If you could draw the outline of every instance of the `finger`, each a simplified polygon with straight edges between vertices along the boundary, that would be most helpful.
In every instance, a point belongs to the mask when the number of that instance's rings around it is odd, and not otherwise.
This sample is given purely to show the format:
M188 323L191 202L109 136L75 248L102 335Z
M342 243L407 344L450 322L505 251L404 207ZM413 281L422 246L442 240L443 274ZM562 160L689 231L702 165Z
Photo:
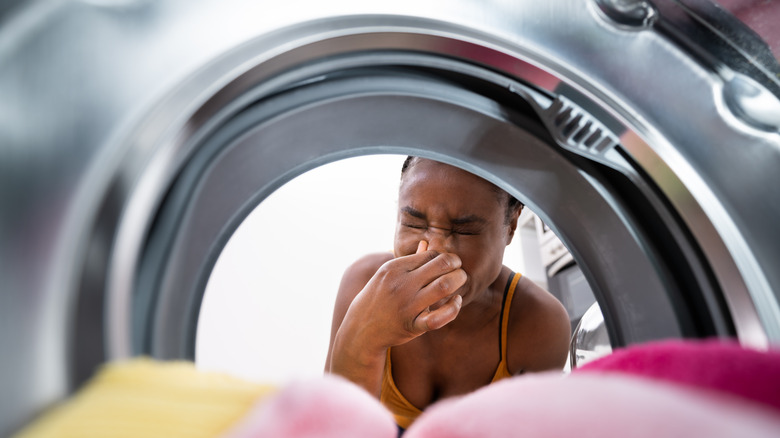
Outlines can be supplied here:
M450 295L446 297L429 306L429 307L431 311L435 310L444 305L452 298L452 295Z
M441 276L459 269L463 263L455 253L440 253L434 250L428 250L428 241L422 240L418 242L418 246L415 254L396 258L385 263L373 277L390 277L399 278L400 273L404 278L402 284L408 286L409 290L418 291L435 281Z
M461 268L457 270L447 273L436 278L428 284L420 289L417 293L414 298L413 306L418 309L423 309L428 307L440 305L440 301L450 298L467 280L467 274Z
M379 284L386 283L386 287L397 293L401 293L411 301L419 292L442 276L459 269L461 265L461 260L457 255L450 253L441 254L433 250L428 250L423 252L390 260L382 265L372 277L370 282ZM413 308L419 310L447 295L443 295L435 300L426 303L420 306L414 304ZM419 244L418 247L422 248L425 244Z
M435 310L427 309L420 313L415 320L414 325L415 329L420 333L438 329L446 325L455 319L459 313L462 303L462 297L456 294L448 299L445 304Z
M428 281L432 281L437 276L461 267L461 259L455 253L440 253L434 250L425 250L419 252L423 247L427 247L427 242L418 244L418 252L414 254L397 258L392 260L388 263L406 270L408 272L414 271L427 266L425 271L429 271L428 276Z
M453 253L437 253L434 257L408 271L410 272L414 271L415 278L423 282L419 285L422 287L434 281L439 277L445 274L461 269L462 262L459 256ZM421 253L421 255L431 253L430 250L425 253ZM410 264L409 267L414 266Z

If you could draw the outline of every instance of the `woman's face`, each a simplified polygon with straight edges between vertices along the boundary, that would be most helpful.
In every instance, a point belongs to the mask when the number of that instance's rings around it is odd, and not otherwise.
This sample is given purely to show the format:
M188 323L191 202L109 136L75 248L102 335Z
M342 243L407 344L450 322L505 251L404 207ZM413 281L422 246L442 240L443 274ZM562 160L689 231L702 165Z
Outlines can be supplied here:
M466 305L495 281L500 273L505 247L510 243L517 221L517 214L506 224L507 195L486 180L450 165L423 159L416 159L403 176L399 192L399 207L394 246L395 256L413 255L422 239L428 242L428 249L458 254L462 261L462 269L467 273L467 281L458 293L463 296Z

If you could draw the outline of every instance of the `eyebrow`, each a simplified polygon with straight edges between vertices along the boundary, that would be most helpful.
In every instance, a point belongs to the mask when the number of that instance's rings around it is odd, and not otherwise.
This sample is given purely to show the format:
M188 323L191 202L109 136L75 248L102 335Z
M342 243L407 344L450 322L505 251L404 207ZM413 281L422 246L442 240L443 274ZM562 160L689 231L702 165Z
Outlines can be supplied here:
M401 208L401 211L410 215L411 216L421 219L426 219L426 218L425 214L409 206L408 206Z
M461 225L473 223L483 223L487 222L485 219L476 215L468 215L466 216L459 217L451 220L451 223L455 225Z
M475 223L486 223L487 221L483 218L477 215L472 214L452 219L450 222L454 225L461 225ZM401 208L401 211L408 214L413 217L425 220L426 218L425 214L409 206Z

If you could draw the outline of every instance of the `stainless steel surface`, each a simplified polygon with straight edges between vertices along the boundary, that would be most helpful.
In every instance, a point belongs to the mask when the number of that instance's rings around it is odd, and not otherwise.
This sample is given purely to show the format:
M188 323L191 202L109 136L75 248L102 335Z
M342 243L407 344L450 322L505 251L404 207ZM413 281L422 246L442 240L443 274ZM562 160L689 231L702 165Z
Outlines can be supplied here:
M71 390L74 358L83 341L74 327L85 320L103 321L110 358L132 354L133 318L131 307L147 233L171 184L204 135L254 101L311 76L307 65L336 56L393 49L451 57L523 80L609 121L624 156L573 147L570 152L624 172L626 163L635 162L642 171L631 176L653 182L644 189L666 224L681 223L672 235L684 243L685 260L702 260L702 269L694 268L696 280L713 283L723 296L708 297L704 306L716 313L722 299L742 343L759 346L780 342L780 244L780 200L773 191L780 183L780 139L771 89L748 81L730 82L682 45L657 31L652 22L639 28L617 23L590 1L463 1L329 2L291 1L269 7L259 1L35 1L21 5L0 19L0 276L0 345L4 350L0 378L5 394L0 405L0 435L16 427ZM462 164L511 188L525 177L476 155L441 152L441 158ZM320 162L330 151L314 150L291 161L287 150L266 157L268 166L287 169L286 178ZM570 243L599 240L597 235L557 229L577 258L587 251ZM91 295L106 302L106 318L80 306ZM593 260L591 278L611 274L605 260ZM228 228L222 223L214 240L201 242L213 254ZM630 212L614 204L617 223L631 223ZM600 299L631 296L627 291L601 290ZM250 206L223 213L233 222ZM640 242L647 236L633 234L625 240ZM361 153L356 146L341 155ZM665 285L662 275L649 281ZM588 185L600 186L584 173Z
M147 331L136 338L151 340L147 347L155 356L169 358L193 355L189 347L201 295L219 249L246 212L281 183L309 167L357 153L399 153L426 156L462 166L514 192L527 205L552 217L590 270L595 288L611 292L605 304L611 306L616 342L623 343L686 335L686 329L678 323L673 304L664 294L665 289L676 287L658 275L645 243L631 235L630 226L620 214L619 200L604 198L598 190L609 190L587 176L531 133L545 129L537 122L536 126L524 115L471 91L410 70L401 75L373 72L380 66L438 67L448 72L468 72L472 78L494 79L498 89L514 88L516 94L524 93L522 85L481 69L446 60L413 54L353 56L319 66L325 71L342 71L348 63L368 70L354 69L348 77L323 79L262 101L211 135L219 140L206 142L198 148L212 159L200 159L200 151L191 161L208 163L191 174L203 175L196 184L179 184L168 197L187 199L186 204L163 211L160 221L182 214L169 229L154 228L152 239L158 247L167 248L159 259L150 260L152 271L143 277L159 279L161 293ZM189 181L189 167L178 181ZM646 278L642 285L634 284L634 278ZM582 228L590 229L592 233L576 233ZM221 148L219 155L214 155L213 148ZM148 260L139 254L132 259ZM140 268L124 266L131 272Z
M611 19L620 24L631 27L647 27L651 26L658 16L658 12L649 1L641 0L595 0L600 10Z
M759 129L775 133L780 132L780 99L759 84L745 75L732 73L731 79L724 84L724 95L725 101L733 113L746 122Z
M570 344L570 366L572 370L587 363L605 356L611 354L612 350L611 343L606 328L605 322L598 303L594 303L585 313L575 329Z

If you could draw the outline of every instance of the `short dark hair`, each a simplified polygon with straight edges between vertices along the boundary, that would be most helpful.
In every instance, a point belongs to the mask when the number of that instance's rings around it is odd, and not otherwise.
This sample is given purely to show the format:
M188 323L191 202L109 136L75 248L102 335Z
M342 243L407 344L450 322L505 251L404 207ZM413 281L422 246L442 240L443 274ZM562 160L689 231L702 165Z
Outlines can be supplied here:
M499 194L505 195L507 200L505 218L505 224L509 224L515 211L524 209L524 204L504 190L494 185L495 191ZM401 178L413 166L415 159L420 158L416 156L407 156L402 166L401 173Z

